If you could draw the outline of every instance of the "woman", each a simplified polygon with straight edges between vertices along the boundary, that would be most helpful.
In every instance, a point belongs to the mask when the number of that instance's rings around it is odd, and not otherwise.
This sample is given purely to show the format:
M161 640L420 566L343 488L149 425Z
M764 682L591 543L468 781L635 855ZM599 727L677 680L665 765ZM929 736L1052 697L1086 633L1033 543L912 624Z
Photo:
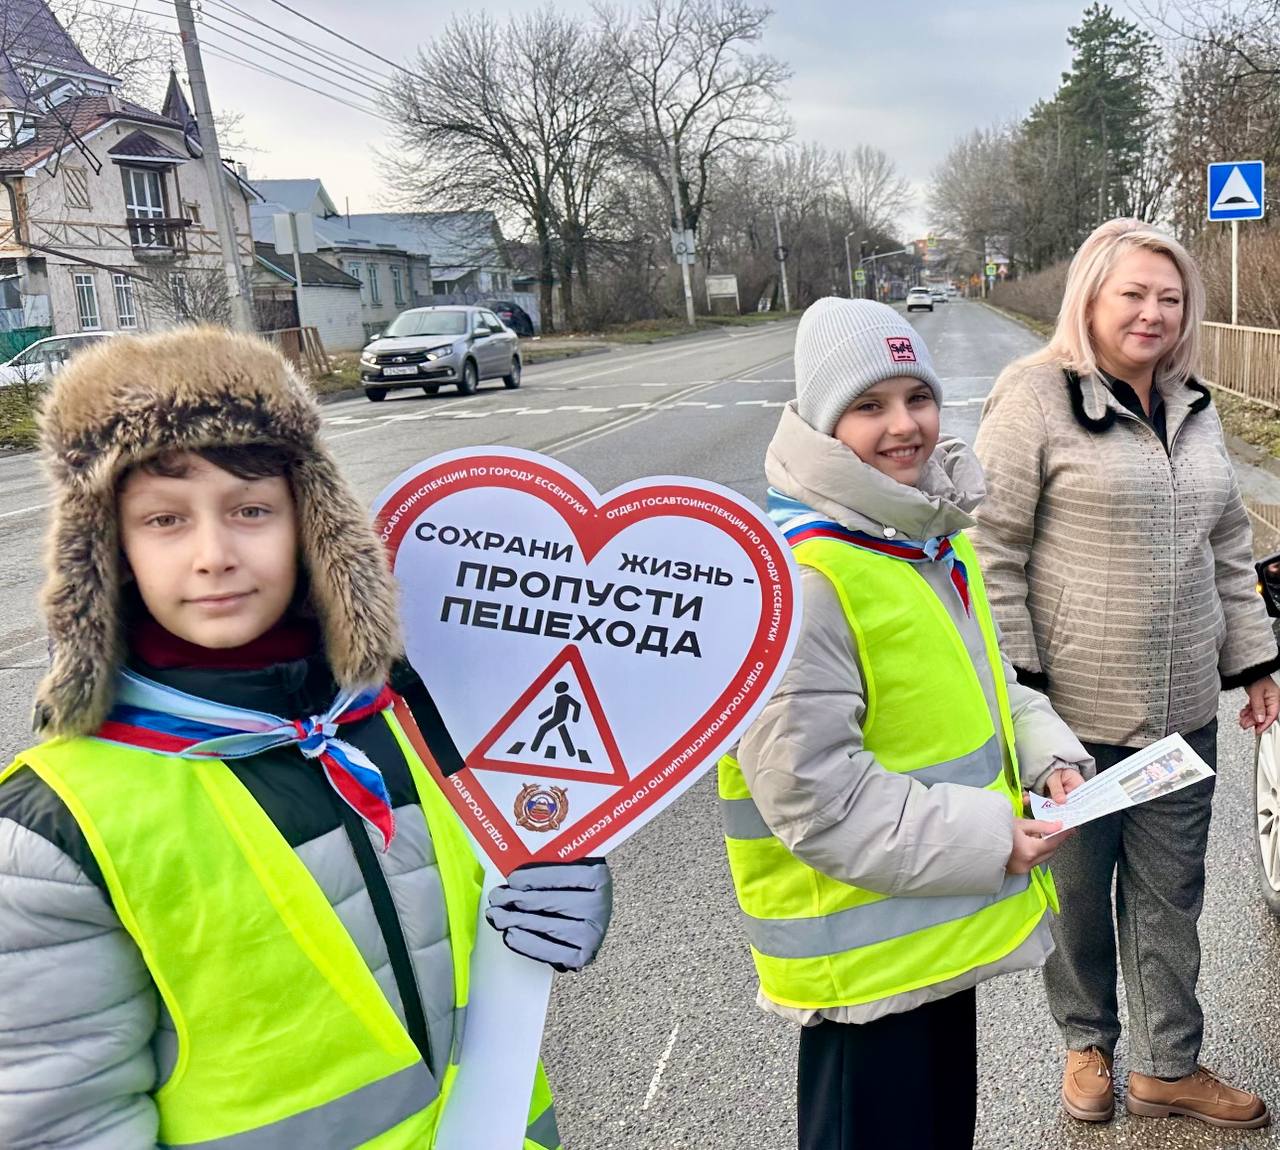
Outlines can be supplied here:
M1185 250L1168 235L1135 219L1105 222L1085 241L1072 262L1056 330L1047 348L1006 368L990 394L975 445L990 486L974 536L1005 647L1023 680L1044 690L1102 769L1175 730L1212 766L1216 759L1216 716L1220 689L1244 687L1249 698L1239 717L1242 728L1262 733L1280 712L1280 692L1271 676L1280 663L1252 570L1249 524L1209 392L1193 379L1205 299L1198 271ZM1254 1128L1270 1122L1265 1102L1228 1085L1198 1065L1204 1019L1195 993L1200 960L1197 922L1203 902L1204 864L1214 780L1209 780L1088 824L1058 852L1054 870L1063 904L1044 978L1050 1005L1068 1048L1062 1095L1067 1112L1086 1121L1108 1121L1115 1111L1111 1072L1120 1027L1116 994L1117 929L1112 926L1111 887L1115 877L1119 957L1129 1001L1128 1111L1148 1116L1185 1114L1218 1126Z

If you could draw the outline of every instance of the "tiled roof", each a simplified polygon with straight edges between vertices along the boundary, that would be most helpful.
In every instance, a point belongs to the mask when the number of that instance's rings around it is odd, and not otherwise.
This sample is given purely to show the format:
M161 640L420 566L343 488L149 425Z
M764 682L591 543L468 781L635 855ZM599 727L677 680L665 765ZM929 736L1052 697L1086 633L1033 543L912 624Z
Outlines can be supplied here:
M299 255L303 286L334 286L359 289L361 285L359 280L334 267L313 253ZM280 256L273 245L255 241L255 254L260 261L290 283L294 281L293 255Z
M170 120L128 101L115 100L116 110L112 108L113 98L100 95L87 95L67 100L51 111L41 115L35 135L31 140L16 147L0 150L0 171L25 171L48 158L57 151L74 144L71 133L80 138L113 120L123 120L135 123L170 128L181 127Z
M139 129L131 133L108 151L108 155L117 159L130 158L153 161L166 161L172 163L186 162L187 158L172 149L143 130Z
M117 78L89 64L71 37L52 14L45 0L5 0L0 6L0 43L4 43L9 62L14 65L37 65L118 84Z

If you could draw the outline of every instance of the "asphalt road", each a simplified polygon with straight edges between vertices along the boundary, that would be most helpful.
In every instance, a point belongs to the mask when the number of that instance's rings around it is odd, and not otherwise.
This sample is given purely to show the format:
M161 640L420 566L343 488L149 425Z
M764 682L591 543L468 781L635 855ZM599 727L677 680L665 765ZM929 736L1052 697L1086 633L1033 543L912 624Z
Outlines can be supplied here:
M714 802L714 779L709 777L612 856L618 897L614 923L604 954L588 972L557 979L544 1049L567 1150L783 1150L794 1145L795 1028L756 1010L754 973L737 921ZM794 394L791 323L715 333L648 348L530 368L518 393L491 383L472 398L404 392L375 407L362 399L327 406L325 436L367 500L399 471L436 452L477 444L503 444L553 453L603 491L645 474L687 474L716 480L759 502L764 497L763 456L783 403ZM1280 1108L1280 927L1256 895L1251 838L1252 747L1233 725L1238 699L1223 697L1220 777L1210 850L1201 987L1208 1022L1204 1061L1224 1075L1258 1089ZM978 1147L1063 1148L1280 1147L1280 1132L1227 1134L1189 1121L1117 1118L1109 1127L1088 1127L1063 1115L1057 1102L1061 1053L1036 974L989 982L980 992L982 1072ZM46 492L32 456L0 457L0 661L9 703L0 716L0 750L8 757L26 741L25 709L44 660L44 641L35 603ZM1002 366L1038 345L1036 336L975 303L954 302L911 318L931 347L946 389L943 429L972 440L983 399ZM1242 485L1258 504L1280 504L1280 478L1242 466ZM903 1147L910 1147L910 1114L903 1114Z

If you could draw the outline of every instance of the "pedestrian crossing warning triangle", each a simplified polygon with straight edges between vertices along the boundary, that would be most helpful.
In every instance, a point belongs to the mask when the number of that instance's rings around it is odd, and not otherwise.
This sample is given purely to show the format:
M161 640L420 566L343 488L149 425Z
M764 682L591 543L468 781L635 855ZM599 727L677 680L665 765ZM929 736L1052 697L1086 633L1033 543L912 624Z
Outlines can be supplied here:
M1261 206L1240 168L1236 166L1232 170L1217 196L1212 207L1212 211L1235 210L1258 210Z
M467 768L573 781L625 785L630 779L596 691L577 647L568 646L560 653L511 706L465 760Z

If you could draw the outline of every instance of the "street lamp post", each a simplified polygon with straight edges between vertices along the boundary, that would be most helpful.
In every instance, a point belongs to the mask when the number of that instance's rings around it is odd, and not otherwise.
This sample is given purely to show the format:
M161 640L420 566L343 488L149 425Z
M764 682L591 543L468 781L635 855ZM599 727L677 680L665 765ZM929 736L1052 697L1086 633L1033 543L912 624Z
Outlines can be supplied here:
M849 241L851 236L858 233L861 229L855 229L844 236L844 244L846 252L846 257L849 291L849 298L853 298L854 292L854 282Z

